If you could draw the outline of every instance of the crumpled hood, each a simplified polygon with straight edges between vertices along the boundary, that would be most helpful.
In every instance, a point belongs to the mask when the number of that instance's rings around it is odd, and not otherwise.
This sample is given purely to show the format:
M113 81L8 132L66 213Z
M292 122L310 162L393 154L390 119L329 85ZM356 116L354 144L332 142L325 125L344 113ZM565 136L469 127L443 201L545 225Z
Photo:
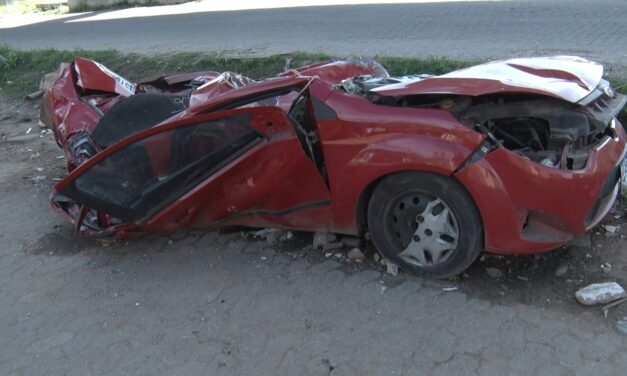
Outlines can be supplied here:
M567 56L520 58L492 62L425 79L419 79L409 82L384 86L372 91L383 96L415 95L422 94L450 94L475 96L498 93L528 93L548 95L571 102L577 102L588 95L596 88L603 76L603 65L577 57Z

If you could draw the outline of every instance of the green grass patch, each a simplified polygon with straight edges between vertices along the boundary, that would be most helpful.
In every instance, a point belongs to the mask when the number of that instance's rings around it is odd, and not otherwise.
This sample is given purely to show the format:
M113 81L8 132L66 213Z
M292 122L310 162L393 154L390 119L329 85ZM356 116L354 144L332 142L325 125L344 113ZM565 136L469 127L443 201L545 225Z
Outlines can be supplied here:
M44 74L55 70L61 62L70 62L78 56L96 60L121 75L132 81L146 80L160 76L200 70L233 71L258 79L275 75L284 70L286 59L290 59L290 67L295 68L315 62L335 58L326 54L314 53L300 53L280 54L261 57L237 57L216 53L195 53L187 52L171 54L146 55L123 53L113 50L75 50L71 51L50 49L38 50L21 50L6 46L0 46L0 90L7 98L17 98L37 90L41 78ZM383 64L393 76L414 73L440 74L453 70L473 65L480 61L463 61L437 57L429 58L404 58L378 56L374 57Z
M129 80L137 82L167 75L202 70L233 71L258 79L275 75L284 70L286 59L291 59L291 67L296 68L310 63L333 58L332 56L318 53L302 53L280 54L263 57L246 57L228 56L218 53L193 53L189 52L169 54L147 55L123 53L113 50L75 50L71 51L50 49L40 50L21 50L0 44L0 92L6 98L15 99L37 90L41 77L46 73L56 70L60 62L71 62L77 55L98 61ZM440 74L482 63L482 60L457 60L440 57L416 58L381 56L375 56L376 60L383 64L392 75L400 75L420 73ZM627 93L627 76L608 77L619 92ZM627 110L623 110L623 116L627 115Z
M51 2L47 3L41 0L0 0L0 15L4 15L27 14L31 13L44 14L63 14L68 12L69 10L68 6L58 3Z
M132 2L132 3L127 0L120 0L111 4L93 5L88 5L84 3L79 3L73 7L70 11L72 13L92 11L111 10L138 7L156 6L165 5L160 3L156 0L145 0L137 2Z

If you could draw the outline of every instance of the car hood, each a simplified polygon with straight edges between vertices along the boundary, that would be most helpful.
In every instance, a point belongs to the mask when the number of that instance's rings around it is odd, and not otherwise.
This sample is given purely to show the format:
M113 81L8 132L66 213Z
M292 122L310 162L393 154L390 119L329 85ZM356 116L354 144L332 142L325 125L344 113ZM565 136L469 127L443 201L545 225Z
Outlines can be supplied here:
M383 86L371 91L383 96L396 96L430 94L447 94L476 96L499 93L524 93L548 95L574 103L579 101L588 95L597 87L603 76L603 65L577 57L567 56L550 57L520 58L492 62L452 72L444 75L426 78L417 78L413 81Z

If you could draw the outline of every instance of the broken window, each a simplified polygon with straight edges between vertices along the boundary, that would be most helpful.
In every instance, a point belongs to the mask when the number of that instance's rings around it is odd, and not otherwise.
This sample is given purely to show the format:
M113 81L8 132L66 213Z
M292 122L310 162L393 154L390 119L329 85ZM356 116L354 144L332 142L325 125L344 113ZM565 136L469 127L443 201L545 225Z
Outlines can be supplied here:
M152 135L116 151L93 166L74 181L64 194L93 208L124 220L133 220L155 212L163 208L201 182L234 157L240 154L262 136L249 125L250 114L241 114L233 116L175 128Z

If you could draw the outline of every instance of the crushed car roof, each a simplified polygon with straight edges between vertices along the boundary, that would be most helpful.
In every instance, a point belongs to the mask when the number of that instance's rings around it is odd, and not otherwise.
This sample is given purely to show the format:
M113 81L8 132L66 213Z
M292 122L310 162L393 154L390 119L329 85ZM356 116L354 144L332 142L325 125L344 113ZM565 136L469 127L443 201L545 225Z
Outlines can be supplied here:
M567 56L520 58L491 62L456 71L446 74L424 79L420 78L407 82L383 86L372 91L380 95L389 96L429 94L446 94L469 95L475 96L495 93L508 92L535 93L553 96L574 103L579 101L589 94L596 88L603 76L603 69L602 65L577 57Z

